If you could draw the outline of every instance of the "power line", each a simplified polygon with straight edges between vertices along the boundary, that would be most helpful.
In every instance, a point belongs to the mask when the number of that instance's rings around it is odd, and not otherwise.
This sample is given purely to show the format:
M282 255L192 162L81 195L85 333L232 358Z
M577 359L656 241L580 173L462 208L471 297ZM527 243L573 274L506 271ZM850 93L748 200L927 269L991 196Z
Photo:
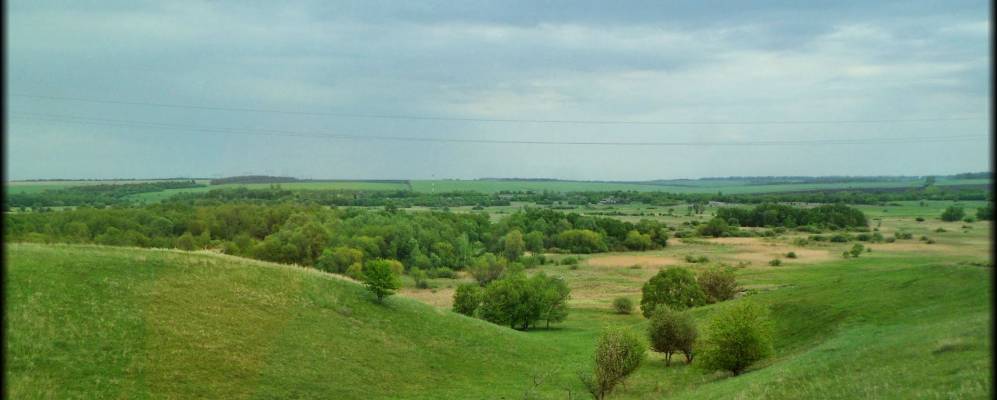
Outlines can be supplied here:
M469 122L504 123L604 125L809 125L911 123L979 120L987 118L978 116L914 118L904 119L891 118L877 119L829 120L767 120L745 121L716 121L694 120L680 121L596 120L548 119L491 118L428 116L389 114L376 114L333 112L303 111L254 108L231 107L136 101L115 100L73 97L24 94L11 94L9 96L46 100L68 101L89 103L127 105L167 108L235 112L250 112L295 115L328 116L332 117L374 119L444 121Z
M545 145L628 146L776 146L819 145L882 144L897 144L963 141L985 139L984 136L966 134L962 135L915 137L868 138L798 140L770 141L726 141L722 142L684 141L649 141L633 142L611 141L558 141L432 138L374 135L346 134L251 128L211 127L147 121L124 120L66 115L14 112L12 118L69 124L132 128L145 128L172 131L183 133L199 132L212 134L293 137L344 140L422 142L445 143L504 144Z

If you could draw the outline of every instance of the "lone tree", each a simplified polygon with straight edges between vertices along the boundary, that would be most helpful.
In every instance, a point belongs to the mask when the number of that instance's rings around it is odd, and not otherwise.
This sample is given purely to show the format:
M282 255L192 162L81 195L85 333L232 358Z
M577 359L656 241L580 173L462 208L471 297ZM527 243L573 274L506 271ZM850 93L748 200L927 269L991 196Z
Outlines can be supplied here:
M706 296L707 303L714 303L732 299L737 291L737 283L734 273L731 269L718 267L707 270L699 274L697 281Z
M598 340L595 355L595 365L593 373L582 373L578 375L589 393L597 400L603 400L613 389L617 385L638 368L645 358L647 345L633 332L623 329L612 329L603 333Z
M383 302L384 298L393 294L400 286L399 277L393 265L398 261L381 259L378 259L367 262L363 267L362 281L368 290L376 296L378 302Z
M668 268L659 272L643 285L641 302L642 314L649 318L655 308L661 304L680 310L705 304L706 296L698 284L692 272L683 268Z
M687 363L691 363L693 359L693 345L698 334L693 318L689 313L676 311L666 306L658 306L651 316L648 327L648 333L652 350L665 354L666 365L670 365L671 355L680 352L684 354Z
M751 303L741 303L720 311L718 315L710 322L705 331L705 338L700 349L697 363L704 369L713 371L720 370L725 370L737 375L741 373L750 365L772 354L772 326L767 314L767 310L761 306Z
M465 315L472 316L482 302L482 289L477 285L472 283L470 284L463 284L457 287L454 293L453 304L453 311Z

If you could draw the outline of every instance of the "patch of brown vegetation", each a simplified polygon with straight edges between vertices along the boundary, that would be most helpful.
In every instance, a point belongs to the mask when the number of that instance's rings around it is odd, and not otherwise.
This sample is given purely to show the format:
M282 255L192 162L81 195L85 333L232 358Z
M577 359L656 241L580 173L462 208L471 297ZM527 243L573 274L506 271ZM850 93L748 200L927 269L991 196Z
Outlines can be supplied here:
M629 267L635 265L639 265L647 267L665 266L679 264L679 261L670 257L655 255L626 254L626 255L595 256L587 259L586 262L587 265L604 267Z
M399 295L413 299L436 307L448 309L452 307L454 288L421 289L409 288L404 288L398 291Z

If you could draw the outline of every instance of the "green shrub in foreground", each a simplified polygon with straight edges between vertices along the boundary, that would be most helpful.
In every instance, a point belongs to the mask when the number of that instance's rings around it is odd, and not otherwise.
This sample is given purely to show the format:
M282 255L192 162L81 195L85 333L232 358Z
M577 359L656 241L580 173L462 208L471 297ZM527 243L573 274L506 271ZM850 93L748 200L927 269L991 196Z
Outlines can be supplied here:
M758 304L744 302L719 311L705 329L704 339L698 352L697 363L701 368L711 371L725 370L737 375L754 363L771 355L773 351L772 344L772 326L766 309Z
M647 345L639 336L629 330L617 328L606 331L598 338L594 359L595 363L594 370L590 373L581 373L580 377L588 392L597 400L604 399L613 389L617 385L638 368L645 358Z
M686 359L686 363L691 363L693 359L693 346L698 333L692 316L687 312L679 312L671 309L666 306L660 306L655 309L650 319L647 330L651 346L654 351L665 354L666 365L670 365L671 356L675 353L682 352Z

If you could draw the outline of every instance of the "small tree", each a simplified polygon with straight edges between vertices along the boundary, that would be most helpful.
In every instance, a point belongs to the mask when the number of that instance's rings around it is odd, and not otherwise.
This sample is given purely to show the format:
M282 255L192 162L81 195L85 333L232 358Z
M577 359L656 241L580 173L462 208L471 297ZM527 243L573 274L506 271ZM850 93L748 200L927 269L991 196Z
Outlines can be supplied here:
M463 284L457 287L454 293L453 304L453 311L465 315L472 316L478 308L482 300L482 290L480 286L472 283L473 284Z
M568 314L567 301L570 297L570 289L562 277L548 276L542 272L530 278L530 289L536 292L539 297L540 319L546 321L546 327L549 328L551 322L557 323L565 320Z
M393 260L377 259L367 262L363 267L363 274L362 281L369 291L376 296L378 302L383 302L384 298L393 294L400 286L398 275L392 265L398 261Z
M479 309L479 317L496 324L506 324L515 329L528 330L530 325L540 318L540 299L537 293L533 290L524 274L514 274L492 282L485 288L482 303Z
M631 314L633 310L634 304L630 298L626 297L619 297L613 300L613 308L617 314Z
M958 221L962 219L965 215L964 209L960 206L953 205L946 208L941 215L941 220L949 222Z
M735 276L733 270L726 268L712 268L700 273L697 279L698 284L706 296L707 303L712 303L728 300L733 298L737 291L737 285Z
M650 319L648 327L648 334L653 350L665 354L666 365L670 365L671 354L682 352L685 356L687 364L693 361L693 345L698 334L692 316L687 312L681 312L675 311L666 306L660 306L655 309Z
M645 358L647 346L638 335L628 330L622 329L612 329L603 333L598 340L595 355L595 365L594 370L591 374L581 373L580 377L587 390L596 400L603 400L613 389L618 384L638 368Z
M705 304L707 298L699 286L693 273L685 268L665 268L643 285L642 292L641 305L643 316L649 317L657 305L664 304L676 309L682 309Z
M512 230L505 235L502 240L503 250L503 254L508 260L513 261L517 260L524 253L526 246L522 233L518 230Z
M544 236L543 232L537 231L532 231L524 236L525 245L527 250L533 253L541 253L544 249Z
M725 370L737 375L744 371L750 365L772 354L772 326L767 314L767 310L758 305L744 302L718 311L718 315L707 325L705 332L705 337L698 352L697 363L704 369L713 371L720 370Z

